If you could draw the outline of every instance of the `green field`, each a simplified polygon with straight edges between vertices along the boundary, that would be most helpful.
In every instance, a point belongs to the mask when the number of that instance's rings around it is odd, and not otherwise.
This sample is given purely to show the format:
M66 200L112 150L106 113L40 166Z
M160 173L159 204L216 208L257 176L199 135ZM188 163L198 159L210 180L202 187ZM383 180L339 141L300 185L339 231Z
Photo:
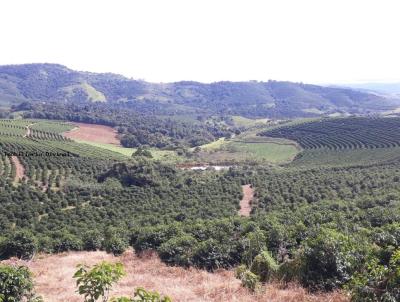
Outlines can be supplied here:
M261 137L254 135L258 130L252 130L245 132L234 138L230 139L224 139L222 138L214 142L201 146L201 151L196 155L199 162L225 163L229 162L240 163L250 162L255 163L269 163L280 164L292 161L300 149L295 142L285 139Z
M252 119L240 116L232 116L232 119L235 125L241 127L252 127L257 125L261 125L266 123L270 120L268 119Z
M53 121L43 120L30 120L32 125L29 127L34 130L43 131L54 132L60 134L67 131L74 129L75 127L74 125L70 123Z

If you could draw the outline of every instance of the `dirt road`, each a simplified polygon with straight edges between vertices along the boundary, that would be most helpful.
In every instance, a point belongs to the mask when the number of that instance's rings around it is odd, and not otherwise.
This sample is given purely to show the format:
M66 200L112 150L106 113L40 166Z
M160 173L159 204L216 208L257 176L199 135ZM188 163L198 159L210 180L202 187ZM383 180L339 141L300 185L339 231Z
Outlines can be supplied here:
M242 186L243 193L243 197L241 201L240 202L240 206L239 215L248 217L249 215L250 217L251 207L251 201L253 200L254 196L254 189L250 186L252 185L248 184Z
M23 165L21 163L17 156L11 156L11 160L16 169L16 173L15 175L14 182L16 183L24 177L25 170Z

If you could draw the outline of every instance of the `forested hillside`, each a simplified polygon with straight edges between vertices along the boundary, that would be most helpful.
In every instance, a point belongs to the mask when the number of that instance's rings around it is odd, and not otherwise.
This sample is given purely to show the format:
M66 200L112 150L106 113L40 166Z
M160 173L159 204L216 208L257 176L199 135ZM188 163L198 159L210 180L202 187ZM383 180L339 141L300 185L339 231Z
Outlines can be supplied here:
M248 117L268 117L279 118L313 116L324 114L343 113L366 113L381 112L397 108L400 104L398 100L385 98L377 95L344 88L335 88L297 83L272 81L266 82L219 82L208 84L193 82L181 82L161 84L150 83L126 78L122 76L113 74L99 74L73 71L64 66L52 64L28 64L18 65L0 66L0 100L18 102L25 100L84 102L85 101L108 102L124 102L131 101L131 107L141 108L155 105L156 111L185 112L201 111L209 114L240 115Z

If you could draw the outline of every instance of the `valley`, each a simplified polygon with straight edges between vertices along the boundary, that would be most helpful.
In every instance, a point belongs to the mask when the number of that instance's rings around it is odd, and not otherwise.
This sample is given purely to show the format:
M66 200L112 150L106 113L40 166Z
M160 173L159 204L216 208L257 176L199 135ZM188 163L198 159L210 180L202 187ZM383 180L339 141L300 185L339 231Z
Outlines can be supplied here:
M205 85L195 101L192 97L199 85L195 83L181 83L159 88L153 86L148 100L120 100L117 92L121 79L113 78L116 89L102 83L106 75L86 75L91 79L90 98L103 97L101 102L83 100L59 101L57 92L54 99L39 102L33 98L38 91L24 86L25 99L6 108L0 126L0 257L7 264L21 264L31 269L36 292L47 301L83 301L75 291L72 276L78 263L97 264L103 260L123 263L127 273L111 291L116 295L127 295L141 286L171 297L177 301L361 301L371 293L364 289L384 283L388 294L395 295L397 278L394 272L398 268L400 208L400 116L381 114L369 105L353 114L341 107L342 113L333 117L327 112L291 107L294 111L261 111L244 101L237 103L227 91L246 94L262 85L277 100L296 88L328 97L331 90L305 85L285 83L220 83ZM125 80L130 92L142 96L141 83ZM360 91L339 90L341 96L365 97ZM90 89L85 84L68 91L67 100L76 89ZM205 99L204 95L221 96L221 99ZM162 94L169 102L153 99ZM30 73L38 66L28 66L26 72ZM184 91L187 98L175 97ZM375 275L373 270L382 271L382 275ZM51 285L48 280L57 280L57 284ZM50 65L43 68L51 74Z

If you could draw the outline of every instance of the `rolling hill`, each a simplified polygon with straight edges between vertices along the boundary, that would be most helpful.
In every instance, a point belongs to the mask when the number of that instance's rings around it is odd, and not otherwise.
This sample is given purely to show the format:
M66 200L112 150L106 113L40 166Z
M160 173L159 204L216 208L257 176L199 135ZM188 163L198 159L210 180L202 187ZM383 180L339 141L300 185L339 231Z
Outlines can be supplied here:
M64 66L55 64L25 64L0 66L0 103L18 103L24 101L103 102L118 103L123 102L139 110L142 106L151 104L156 110L165 110L187 112L200 111L212 114L220 114L237 115L254 118L256 117L285 118L315 116L339 113L348 114L366 114L382 112L400 107L400 100L381 96L371 93L345 88L326 87L299 83L271 81L265 82L252 81L248 82L217 82L208 84L188 81L169 83L152 83L130 79L123 76L109 73L99 74L95 73L74 71Z

